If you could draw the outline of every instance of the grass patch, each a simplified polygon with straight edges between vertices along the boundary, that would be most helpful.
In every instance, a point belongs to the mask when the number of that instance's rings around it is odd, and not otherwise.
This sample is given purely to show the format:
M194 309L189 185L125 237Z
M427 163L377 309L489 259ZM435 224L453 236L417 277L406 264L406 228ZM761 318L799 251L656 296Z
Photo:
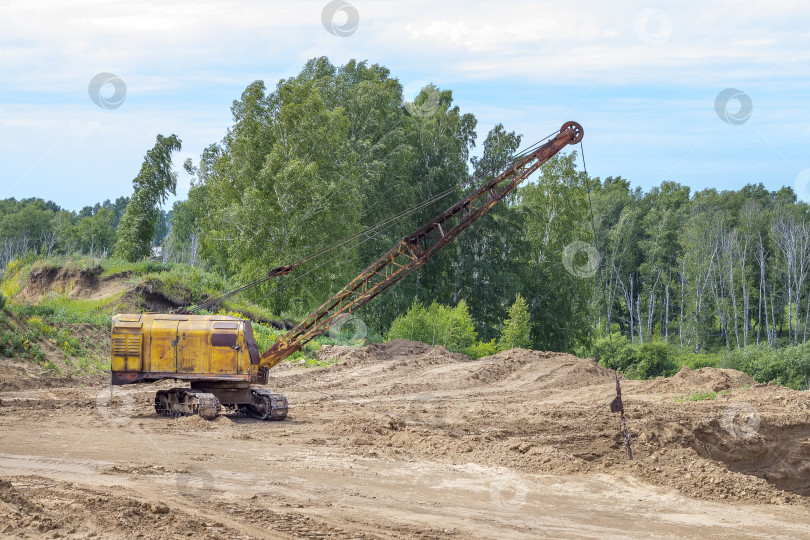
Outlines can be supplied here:
M53 294L36 304L10 302L7 308L8 314L0 334L0 355L8 357L33 361L56 375L80 375L97 373L109 367L107 339L99 339L99 334L108 336L111 327L112 305L122 293L113 298L92 300L84 299L73 299L66 296ZM43 342L48 342L62 353L66 370L61 368L51 360L46 359Z
M151 261L141 261L133 263L119 259L108 259L101 262L103 270L100 276L102 278L107 277L125 272L130 272L136 276L141 276L149 274L157 274L169 271L172 265Z
M15 260L8 263L4 273L3 280L0 284L0 292L6 297L13 298L23 289L30 273L30 267L25 265L19 260Z
M689 395L676 398L675 401L680 403L683 402L688 402L701 401L713 399L717 398L718 393L714 392L694 392Z
M11 308L19 317L27 319L34 317L46 322L65 325L90 324L110 331L112 314L108 312L110 307L124 293L120 293L117 297L93 300L81 299L73 299L66 296L56 295L46 298L35 304L12 304Z
M37 331L24 322L18 325L5 310L0 310L0 357L32 361L50 371L58 373L58 367L52 362L46 359L44 353L38 344L39 337Z
M675 399L677 403L688 402L701 401L715 399L720 395L730 395L730 390L724 390L718 393L713 391L707 392L694 392L687 396L682 396Z

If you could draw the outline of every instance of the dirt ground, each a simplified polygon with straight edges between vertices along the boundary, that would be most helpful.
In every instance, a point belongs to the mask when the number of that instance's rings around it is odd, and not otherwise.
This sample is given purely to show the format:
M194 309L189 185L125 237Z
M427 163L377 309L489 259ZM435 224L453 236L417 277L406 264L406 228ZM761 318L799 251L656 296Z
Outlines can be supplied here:
M169 419L154 414L153 393L169 383L110 388L101 377L40 382L19 365L3 361L0 371L0 537L119 538L552 538L810 538L810 398L807 393L756 383L740 372L707 368L653 381L621 381L635 459L629 460L609 403L615 395L614 375L593 362L562 354L514 350L476 361L414 342L396 341L362 348L329 347L319 354L342 358L332 367L311 369L290 365L271 370L271 388L287 394L292 408L286 422L266 422L223 415L211 423L196 417ZM716 397L698 401L684 399L701 392L716 392Z

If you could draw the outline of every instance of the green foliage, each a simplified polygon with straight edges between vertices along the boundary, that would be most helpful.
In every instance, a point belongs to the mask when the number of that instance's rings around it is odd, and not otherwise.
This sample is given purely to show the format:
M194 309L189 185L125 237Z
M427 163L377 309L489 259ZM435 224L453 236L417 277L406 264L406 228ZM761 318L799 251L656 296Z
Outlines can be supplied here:
M636 358L637 362L633 368L627 372L630 378L645 379L653 378L659 376L669 376L675 374L680 367L673 358L673 348L667 344L662 342L655 341L653 342L646 342L636 349Z
M141 282L144 288L152 292L158 292L174 303L182 305L197 303L209 297L217 295L228 287L226 281L219 277L198 267L194 267L186 264L175 264L171 265L153 265L154 270L145 274Z
M706 367L720 367L721 363L721 355L714 353L708 353L702 352L697 354L687 351L683 351L675 346L671 346L672 350L676 352L675 357L676 358L675 363L679 365L685 365L692 369L700 369Z
M529 348L531 343L529 335L530 331L530 324L528 306L526 302L519 293L508 312L508 318L504 321L502 333L499 342L499 349L506 350L514 348Z
M92 257L107 250L112 251L116 237L116 232L114 227L115 213L110 209L102 207L96 214L81 219L76 227L76 233L78 237L80 249L87 252Z
M35 304L14 304L11 309L21 318L27 320L34 318L47 322L52 325L68 325L89 324L107 330L111 328L111 314L101 309L115 301L113 299L88 300L71 298L63 295L54 295L46 298Z
M4 311L6 307L6 304L7 300L5 295L0 290L0 312Z
M23 288L28 276L28 269L24 264L24 260L16 259L8 263L4 274L2 283L0 283L0 293L7 297L12 298L16 296Z
M134 193L119 224L115 249L116 255L128 261L136 261L150 255L152 242L155 232L156 225L161 215L158 207L164 203L169 194L176 194L176 175L172 169L172 153L181 149L181 143L175 134L167 137L158 134L155 146L147 152L139 173L133 181Z
M45 364L45 358L44 354L35 341L35 337L30 332L21 332L15 329L13 330L2 328L0 331L0 357L19 359L29 359L41 364Z
M92 374L108 368L109 359L104 341L88 333L87 326L107 334L110 326L110 316L99 311L102 301L87 301L71 299L63 296L55 296L36 304L11 304L9 311L13 314L15 321L13 325L10 318L0 317L0 356L32 360L52 372L58 374L65 374L63 370L51 361L46 359L40 344L46 341L63 352L68 375Z
M149 260L143 260L135 262L130 262L123 259L115 258L100 260L103 270L99 277L103 278L126 272L130 273L134 276L142 276L153 273L161 273L169 271L173 266Z
M678 348L666 343L658 341L648 342L641 345L632 345L624 334L614 333L610 338L606 337L595 340L591 348L578 351L583 356L591 355L603 366L623 372L630 378L637 379L646 379L661 376L669 376L677 372L683 364L681 355L684 354Z
M48 368L44 353L37 344L37 334L25 324L20 325L14 322L8 314L4 311L0 311L0 357L31 360Z
M491 356L497 354L501 350L496 342L495 338L487 342L485 341L480 341L468 347L464 350L464 354L473 359L479 359L483 357Z
M736 369L746 373L759 382L767 382L771 381L798 390L806 390L810 381L810 343L797 346L791 346L775 350L765 345L749 347L739 351L730 351L722 355L721 367Z
M72 334L69 329L58 329L51 326L37 316L32 316L26 320L29 330L29 334L38 341L46 339L50 341L67 355L72 356L78 356L82 351L81 343Z
M463 352L476 343L477 335L466 302L462 300L454 309L434 302L427 308L415 301L406 314L395 319L387 335L388 340L398 338L415 340L431 345L443 345L449 350L455 352Z
M636 364L637 353L626 336L615 331L610 337L603 337L595 340L590 348L583 347L577 350L577 354L582 357L593 356L599 364L610 369L616 369L622 372L627 372L630 368Z
M615 367L629 377L639 379L651 378L661 375L668 376L674 374L684 365L694 369L706 367L718 367L735 369L744 372L760 382L772 382L799 390L806 390L810 381L810 344L786 347L774 350L767 345L753 346L737 351L728 351L724 353L694 353L684 351L675 345L658 341L646 342L642 345L631 345L627 337L615 332L613 336L613 349L615 353ZM594 356L601 365L610 368L614 367L609 338L598 338L594 342L591 348L577 350L581 356Z
M676 398L675 402L688 402L701 401L713 399L716 399L718 395L716 392L695 392L687 396Z

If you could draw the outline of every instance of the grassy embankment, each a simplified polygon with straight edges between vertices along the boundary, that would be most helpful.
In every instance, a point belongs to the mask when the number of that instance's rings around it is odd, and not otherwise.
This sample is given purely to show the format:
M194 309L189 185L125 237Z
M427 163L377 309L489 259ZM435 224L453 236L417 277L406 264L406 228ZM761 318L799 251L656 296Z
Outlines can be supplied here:
M50 374L64 376L79 376L109 370L109 336L112 316L117 313L152 310L163 311L175 306L193 304L234 286L216 275L188 265L150 262L128 263L120 260L58 257L43 259L27 259L12 262L0 276L0 357L31 361L41 366ZM285 332L269 323L280 319L262 307L236 297L223 303L216 313L233 315L251 319L259 349L264 350ZM326 363L315 359L315 351L325 344L336 343L331 338L323 335L286 360L312 366ZM359 346L363 342L341 343Z

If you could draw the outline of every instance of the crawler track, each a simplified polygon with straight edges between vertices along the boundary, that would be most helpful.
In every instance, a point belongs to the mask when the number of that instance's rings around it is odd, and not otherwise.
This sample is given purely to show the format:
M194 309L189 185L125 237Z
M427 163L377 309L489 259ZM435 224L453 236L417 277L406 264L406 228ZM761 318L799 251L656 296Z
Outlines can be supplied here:
M262 420L282 421L286 418L288 411L288 404L287 399L284 395L260 388L249 388L251 403L231 403L215 395L214 391L208 392L202 389L190 388L173 388L159 391L155 394L155 409L157 413L170 417L189 416L199 414L203 419L211 420L217 417L224 406L240 414L249 415Z
M155 409L158 414L171 417L186 416L198 414L203 418L209 420L215 418L219 415L221 408L220 400L213 394L190 388L174 388L169 390L162 390L157 392L155 398Z

